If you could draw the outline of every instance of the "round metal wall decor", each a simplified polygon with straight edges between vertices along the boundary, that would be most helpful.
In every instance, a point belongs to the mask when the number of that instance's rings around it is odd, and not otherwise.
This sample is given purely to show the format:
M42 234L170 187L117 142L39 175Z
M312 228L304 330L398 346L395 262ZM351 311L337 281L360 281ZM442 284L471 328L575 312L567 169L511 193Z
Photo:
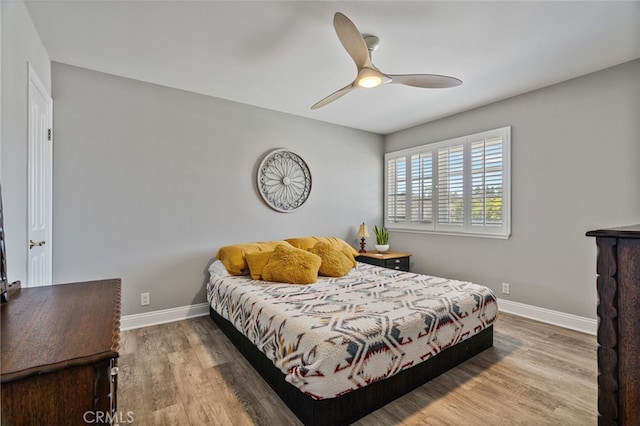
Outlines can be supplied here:
M293 152L282 149L278 149L271 152L264 157L258 169L257 178L258 191L266 203L275 210L281 212L291 212L302 206L310 195L312 180L310 170L302 158Z

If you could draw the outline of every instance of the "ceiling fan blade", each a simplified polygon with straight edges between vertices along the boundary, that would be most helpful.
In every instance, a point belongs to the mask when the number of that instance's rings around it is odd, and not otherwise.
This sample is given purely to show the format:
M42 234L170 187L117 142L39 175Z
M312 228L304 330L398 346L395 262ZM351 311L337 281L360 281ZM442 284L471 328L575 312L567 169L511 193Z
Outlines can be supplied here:
M423 88L446 88L458 86L462 84L462 81L456 78L448 76L431 74L413 74L397 75L385 74L391 79L391 83L394 83Z
M352 83L340 89L333 93L311 106L312 110L320 108L338 99L346 94L350 91L356 88L353 83Z
M334 16L334 26L336 33L347 53L351 56L359 70L366 66L370 66L369 52L366 44L361 34L353 22L343 14L338 11Z

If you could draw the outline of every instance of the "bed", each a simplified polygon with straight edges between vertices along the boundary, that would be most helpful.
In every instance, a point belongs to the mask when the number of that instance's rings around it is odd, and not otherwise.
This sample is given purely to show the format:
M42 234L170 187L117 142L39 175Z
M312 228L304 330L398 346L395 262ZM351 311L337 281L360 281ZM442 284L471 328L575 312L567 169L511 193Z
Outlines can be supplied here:
M217 260L209 267L210 279L207 285L207 298L210 305L210 316L259 373L305 425L339 425L353 422L493 345L493 324L498 316L495 294L486 287L471 283L393 270L357 262L343 277L317 276L316 283L305 285L265 281L248 275L233 275L221 261Z

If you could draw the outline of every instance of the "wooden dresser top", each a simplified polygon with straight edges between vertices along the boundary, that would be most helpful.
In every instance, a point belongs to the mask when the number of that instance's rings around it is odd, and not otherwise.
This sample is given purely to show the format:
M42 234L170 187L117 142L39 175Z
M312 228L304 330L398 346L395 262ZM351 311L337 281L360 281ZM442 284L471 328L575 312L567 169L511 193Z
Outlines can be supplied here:
M55 371L73 366L90 364L99 360L118 356L121 303L121 279L104 280L19 289L7 303L2 304L1 319L1 382L5 383L33 375Z
M590 231L585 234L588 236L602 237L625 238L633 238L635 239L640 238L640 224L634 225L619 227Z
M388 252L382 253L375 251L368 251L364 253L359 253L358 256L362 256L386 260L400 258L405 257L409 257L412 255L408 253L394 252L390 251Z

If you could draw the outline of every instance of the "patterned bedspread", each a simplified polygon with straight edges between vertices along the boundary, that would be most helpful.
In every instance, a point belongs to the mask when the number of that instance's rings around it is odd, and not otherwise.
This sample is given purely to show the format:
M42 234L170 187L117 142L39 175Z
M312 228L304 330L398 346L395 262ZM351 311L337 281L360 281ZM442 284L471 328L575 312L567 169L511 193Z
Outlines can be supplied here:
M210 267L211 279L207 286L207 296L211 307L253 342L286 376L286 380L315 399L332 398L390 376L423 361L490 326L497 319L496 295L489 288L471 283L398 271L360 263L347 276L340 278L319 277L318 282L310 285L281 284L252 280L247 276L229 276L219 260Z

